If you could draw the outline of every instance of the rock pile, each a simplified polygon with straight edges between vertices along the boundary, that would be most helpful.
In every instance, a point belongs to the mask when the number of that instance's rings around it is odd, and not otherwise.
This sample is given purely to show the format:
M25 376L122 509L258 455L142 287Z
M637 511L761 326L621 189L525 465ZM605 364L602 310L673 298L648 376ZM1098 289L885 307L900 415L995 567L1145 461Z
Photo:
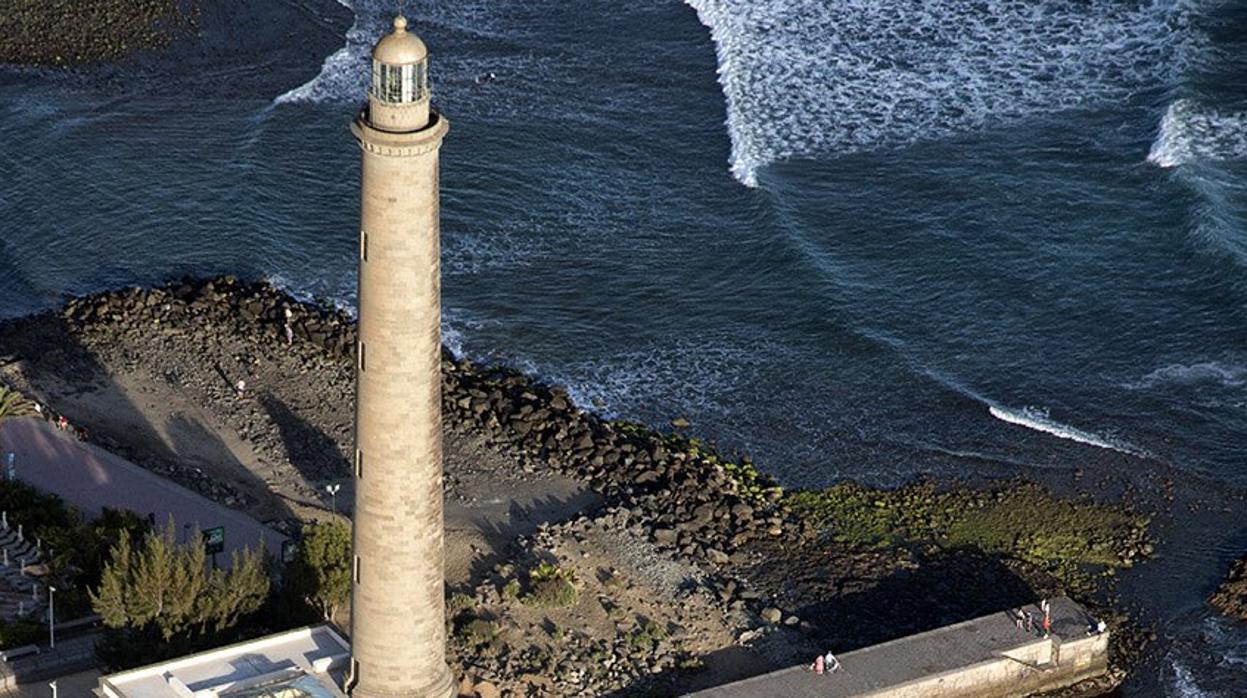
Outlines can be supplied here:
M198 3L175 0L108 0L85 3L72 0L7 0L0 15L0 63L34 64L63 66L102 60L116 60L135 50L166 45L174 34L193 30L199 13Z
M1209 602L1227 616L1247 621L1247 556L1236 561L1231 567L1225 579L1215 592L1209 597Z

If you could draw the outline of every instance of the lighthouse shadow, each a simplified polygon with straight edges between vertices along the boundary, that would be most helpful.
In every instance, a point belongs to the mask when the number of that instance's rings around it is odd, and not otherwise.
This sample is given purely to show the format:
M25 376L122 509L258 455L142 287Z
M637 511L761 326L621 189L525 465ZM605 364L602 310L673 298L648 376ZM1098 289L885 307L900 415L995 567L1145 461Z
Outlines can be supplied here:
M319 489L321 483L341 480L350 476L350 464L338 442L295 412L284 402L268 391L259 396L259 401L269 418L276 426L288 460L301 477L310 485Z
M471 584L488 577L499 564L513 561L520 550L516 539L534 534L545 524L553 525L595 512L603 504L600 496L590 490L581 490L533 496L517 493L512 497L498 497L470 505L448 500L445 513L447 534L448 559L471 559L465 574ZM453 549L461 546L469 549L463 552Z

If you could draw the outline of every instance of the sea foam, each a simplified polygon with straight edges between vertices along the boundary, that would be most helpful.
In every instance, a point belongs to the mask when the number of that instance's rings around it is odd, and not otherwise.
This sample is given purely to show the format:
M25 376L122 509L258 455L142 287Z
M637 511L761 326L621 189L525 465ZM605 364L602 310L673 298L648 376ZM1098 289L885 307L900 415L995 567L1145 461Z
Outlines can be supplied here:
M1125 98L1135 89L1177 76L1200 38L1190 25L1194 8L1181 0L1155 0L1139 2L1052 0L1020 0L986 3L975 0L938 0L920 3L883 2L876 0L686 0L709 30L718 55L718 76L726 98L732 172L743 184L756 185L758 168L777 160L853 152L934 139L1034 115L1106 103Z
M1193 101L1184 99L1171 103L1162 117L1156 138L1147 157L1148 161L1162 168L1171 168L1197 161L1221 161L1241 159L1247 157L1247 113L1239 112L1225 113L1202 107Z
M991 405L988 410L992 416L1002 421L1051 435L1059 438L1140 457L1147 457L1146 453L1132 446L1073 427L1050 419L1048 411L1032 407L1017 409Z
M352 27L347 31L343 47L326 58L318 75L306 83L290 90L276 98L275 103L312 102L334 101L359 92L357 88L366 81L366 64L364 58L369 51L370 39L380 34L381 28L377 21L370 22L367 15L356 10L354 3L349 0L338 0L340 4L354 11L355 17Z
M1247 367L1232 365L1213 361L1190 364L1173 364L1154 370L1139 381L1126 384L1128 389L1149 389L1163 386L1216 385L1233 388L1241 387L1247 384Z
M1173 670L1173 676L1170 684L1171 690L1166 693L1175 698L1212 698L1213 694L1205 692L1199 687L1191 670L1181 663L1174 661L1172 666Z

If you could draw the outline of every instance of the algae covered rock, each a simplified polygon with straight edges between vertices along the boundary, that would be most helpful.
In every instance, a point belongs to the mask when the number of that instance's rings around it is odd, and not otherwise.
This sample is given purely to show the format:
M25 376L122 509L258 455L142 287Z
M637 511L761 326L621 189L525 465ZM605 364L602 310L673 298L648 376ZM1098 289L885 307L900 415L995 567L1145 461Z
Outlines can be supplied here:
M1247 555L1234 563L1227 574L1226 578L1209 599L1209 602L1227 616L1247 621Z

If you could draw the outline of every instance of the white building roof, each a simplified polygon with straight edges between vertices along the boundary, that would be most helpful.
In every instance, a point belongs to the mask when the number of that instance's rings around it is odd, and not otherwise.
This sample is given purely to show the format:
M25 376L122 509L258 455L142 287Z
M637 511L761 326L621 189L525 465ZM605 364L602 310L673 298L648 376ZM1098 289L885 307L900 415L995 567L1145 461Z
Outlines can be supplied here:
M320 625L281 633L99 678L98 694L106 698L345 698L339 687L350 656L349 644L328 626Z

